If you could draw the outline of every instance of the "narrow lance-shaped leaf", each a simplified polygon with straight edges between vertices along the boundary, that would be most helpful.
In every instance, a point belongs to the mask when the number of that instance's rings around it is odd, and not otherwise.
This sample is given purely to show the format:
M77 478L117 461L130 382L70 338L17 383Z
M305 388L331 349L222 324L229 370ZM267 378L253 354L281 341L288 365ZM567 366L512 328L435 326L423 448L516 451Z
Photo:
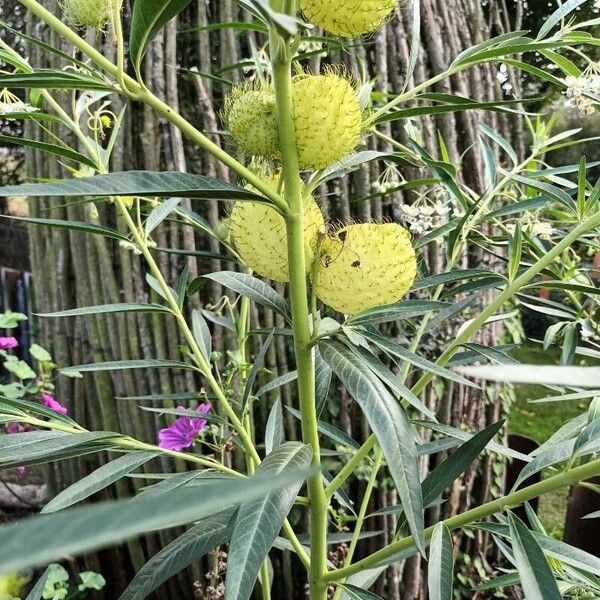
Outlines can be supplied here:
M259 352L256 357L249 374L248 375L242 396L242 411L246 410L248 399L251 393L255 381L259 371L263 366L265 357L274 336L274 331L271 331L264 342Z
M43 508L42 512L47 513L62 510L87 498L117 481L160 454L159 452L135 452L120 457L100 467L87 476L81 479L58 494Z
M251 502L243 504L238 511L232 535L228 559L228 575L226 585L225 600L246 600L250 598L261 566L266 558L292 506L301 486L302 481L296 481L278 491ZM275 478L288 470L307 469L312 459L312 453L309 446L293 442L289 442L270 453L257 470L257 474L268 476Z
M161 312L171 313L170 308L157 304L118 303L113 304L101 305L83 307L56 312L48 313L37 313L37 316L45 318L56 318L82 316L128 312L140 312L144 313Z
M233 521L234 509L229 509L216 515L203 519L156 554L140 569L125 591L121 596L119 600L143 600L167 580L201 558L210 551L228 540L233 527Z
M190 0L136 0L133 9L131 24L129 51L131 60L136 72L140 73L141 62L151 41L166 24L190 4Z
M452 600L453 596L453 574L454 562L452 537L450 531L446 525L440 522L435 526L431 540L429 552L428 575L428 587L430 600Z
M283 419L281 398L277 398L272 407L267 421L265 433L265 448L267 455L277 449L282 443L284 439Z
M49 566L39 578L34 586L31 590L26 599L27 600L41 600L43 596L44 588L50 572Z
M128 171L47 183L34 183L0 187L0 197L15 196L27 196L32 197L55 196L73 197L82 196L173 196L191 198L230 200L249 200L265 202L265 198L235 185L200 175L176 172Z
M250 298L252 300L269 308L282 315L289 316L289 311L288 306L284 298L271 287L259 279L243 273L224 271L205 275L204 277L212 280L237 293Z
M514 513L509 512L508 518L511 538L515 561L525 596L529 600L561 600L562 596L557 585L554 575L542 550L533 535L519 518Z
M37 516L0 528L0 563L3 572L8 572L48 563L68 554L75 555L116 544L133 537L152 531L177 526L215 514L244 502L252 502L273 492L304 480L310 474L306 471L290 470L284 474L276 475L269 473L242 480L215 480L203 486L201 495L195 488L185 488L172 491L169 496L169 509L165 511L165 498L163 494L141 496L135 499L101 503L89 506L72 508L48 515Z
M423 505L419 475L418 456L413 431L402 408L381 382L350 350L337 342L325 342L320 345L322 356L345 386L351 395L360 406L381 447L405 510L408 523L418 548L423 552L425 545L423 530L424 526Z

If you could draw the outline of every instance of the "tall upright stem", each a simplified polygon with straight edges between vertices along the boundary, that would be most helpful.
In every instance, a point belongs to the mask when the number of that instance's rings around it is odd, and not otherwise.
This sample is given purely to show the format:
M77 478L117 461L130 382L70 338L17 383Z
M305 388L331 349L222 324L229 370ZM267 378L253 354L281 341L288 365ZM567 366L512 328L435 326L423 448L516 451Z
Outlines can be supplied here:
M311 446L313 455L313 465L320 465L320 448L317 421L315 389L314 350L311 346L311 333L304 247L303 198L302 183L299 174L299 165L293 116L291 58L287 44L273 32L271 37L273 72L282 159L284 194L288 207L285 218L286 224L290 281L289 286L296 363L298 374L298 389L301 418L303 441ZM326 600L327 594L323 578L327 571L327 502L320 470L308 482L308 492L310 507L311 564L309 574L310 600Z

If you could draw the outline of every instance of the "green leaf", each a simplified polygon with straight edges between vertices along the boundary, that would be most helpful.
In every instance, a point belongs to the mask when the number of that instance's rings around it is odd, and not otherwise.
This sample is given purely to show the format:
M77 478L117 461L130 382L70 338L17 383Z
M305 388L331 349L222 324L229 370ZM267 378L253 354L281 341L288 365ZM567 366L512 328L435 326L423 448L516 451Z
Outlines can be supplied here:
M0 436L0 468L10 468L22 465L42 464L51 461L98 451L111 446L110 439L121 437L117 433L101 431L73 434L47 435L54 432L30 432ZM46 435L32 435L42 433Z
M408 524L418 547L422 552L425 546L423 531L424 526L423 509L419 472L418 457L413 431L403 410L381 382L352 352L339 343L333 342L323 342L320 347L324 359L344 385L361 408L379 442L406 513Z
M297 380L298 374L296 370L284 374L276 378L262 386L256 393L256 396L259 397L264 395L282 386L290 383Z
M560 6L560 7L546 19L539 31L536 39L539 40L543 39L559 22L578 7L586 1L584 0L569 0Z
M583 388L600 388L600 367L559 366L539 365L485 365L481 366L463 367L458 370L468 376L489 381L551 385L559 385Z
M515 166L519 163L518 158L516 152L508 141L494 130L481 122L478 126L481 131L500 146L504 150Z
M50 573L50 568L47 568L44 572L39 578L25 600L41 600L45 585L47 580Z
M315 392L317 408L317 415L319 418L327 402L332 379L332 371L328 364L323 359L318 347L315 350L315 372L316 388Z
M160 203L151 211L146 220L145 227L146 235L150 235L178 206L182 200L182 198L170 198ZM137 0L141 2L145 0Z
M4 368L11 373L16 377L21 380L27 380L36 378L37 376L36 372L32 370L30 366L24 361L15 359L13 360L6 360L4 363Z
M123 456L100 467L89 475L81 479L58 494L42 510L43 514L62 510L85 499L112 484L160 454L160 452L135 452Z
M237 514L231 540L228 558L228 572L225 595L225 600L246 600L250 598L261 566L268 554L293 504L301 486L302 481L295 481L285 488L256 500L242 505ZM290 442L281 446L266 457L257 470L257 474L271 477L275 479L282 473L292 470L307 469L311 463L312 453L309 446L294 442Z
M49 313L36 313L36 316L44 318L56 318L82 316L104 314L129 312L152 313L160 312L167 313L171 312L167 307L157 304L118 303L83 307L62 311Z
M220 512L243 502L250 503L271 493L303 481L308 475L307 471L290 470L284 474L266 473L242 480L215 480L205 484L200 495L197 488L183 488L170 492L166 508L163 494L141 496L134 499L100 503L83 507L70 508L57 513L37 516L0 528L0 563L4 572L28 568L47 563L67 555L75 555L117 544L131 538L153 531L182 525Z
M268 455L281 446L284 440L284 428L281 399L277 398L272 407L267 421L265 433L265 446L266 454Z
M196 368L191 364L179 361L164 359L141 359L137 360L129 360L102 362L79 365L72 366L64 368L63 371L92 372L119 370L125 370L147 368L155 369L156 368L161 368L182 369L193 370Z
M382 362L376 357L364 348L358 347L350 347L351 351L358 356L371 371L378 377L399 397L407 402L417 410L425 415L432 420L436 420L435 413L431 410L403 384L401 376L394 373Z
M335 442L354 450L359 450L360 446L353 438L337 427L324 421L318 420L317 425L318 431ZM290 406L285 406L286 410L300 420L301 419L301 415L300 411Z
M52 362L52 357L49 352L39 345L34 343L30 346L29 351L32 357L40 362Z
M556 187L556 186L527 177L512 173L508 176L513 180L532 188L541 193L557 201L567 208L574 211L576 207L574 202L570 195L560 188Z
M444 302L425 300L406 300L391 305L370 309L352 316L347 321L347 325L359 325L384 323L392 321L411 319L448 306L448 303Z
M434 528L431 540L429 552L428 575L428 588L430 600L452 600L453 596L453 571L454 567L453 544L452 537L450 531L446 525L440 522Z
M264 342L253 363L244 388L241 401L242 411L245 412L247 405L248 399L250 395L256 378L260 369L262 368L266 354L271 344L274 335L274 331L271 331Z
M228 540L231 534L233 523L232 516L235 514L233 508L201 520L194 526L165 547L150 559L138 572L125 591L121 596L119 600L142 600L170 578L204 556L210 551Z
M427 475L422 484L423 505L427 506L438 499L446 489L450 487L479 457L489 443L504 425L504 421L499 421L474 435L440 463ZM400 516L397 527L401 531L405 529L406 520Z
M71 149L62 146L19 137L0 135L0 142L10 145L18 145L29 148L33 148L45 153L65 158L90 167L96 170L97 166L96 163L84 155Z
M542 550L533 535L519 518L512 512L508 512L508 519L513 550L517 569L519 573L524 594L528 600L562 600L562 595L559 590L552 571Z
M194 309L192 312L192 324L194 337L199 346L206 361L210 363L210 359L212 351L212 336L207 323L203 316L201 311Z
M231 290L267 307L284 316L289 317L289 312L288 305L283 297L271 287L262 281L247 274L229 271L224 271L205 275L204 277L216 282Z
M37 183L0 187L0 197L15 196L27 196L31 197L56 196L74 197L83 196L151 196L174 196L190 198L229 200L249 200L265 202L264 198L237 186L216 179L198 175L176 172L127 171L47 183Z
M523 238L521 225L518 221L515 225L514 233L509 236L508 243L509 260L508 263L508 280L512 282L517 275L519 270L523 247Z
M101 90L116 91L108 82L99 79L70 71L63 71L41 70L33 73L22 73L0 74L0 88L6 87L20 89L62 89L85 90Z
M451 381L472 387L479 387L475 384L453 372L413 353L401 346L392 342L386 338L375 332L363 330L362 335L386 352L423 370L427 371Z
M381 597L374 593L363 589L358 587L351 584L346 583L338 585L346 592L346 600L382 600Z
M139 75L141 71L141 62L152 40L167 23L189 5L190 0L136 0L133 7L129 45L129 53L134 69Z
M121 241L128 241L127 237L108 227L92 223L64 220L27 217L22 217L10 216L10 219L21 221L38 225L83 232L100 235ZM0 188L0 193L4 188Z

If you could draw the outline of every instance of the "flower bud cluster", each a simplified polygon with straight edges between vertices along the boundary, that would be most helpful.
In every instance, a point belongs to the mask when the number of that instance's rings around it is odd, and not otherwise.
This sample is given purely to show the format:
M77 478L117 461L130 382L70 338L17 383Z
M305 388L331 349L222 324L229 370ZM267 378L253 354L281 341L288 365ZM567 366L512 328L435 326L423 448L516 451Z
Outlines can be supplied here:
M564 82L566 86L565 97L566 95L568 105L579 110L584 114L588 115L593 114L595 110L595 105L599 103L593 97L600 98L600 74L590 72L588 75L584 74L578 77L574 76L569 76L565 78Z

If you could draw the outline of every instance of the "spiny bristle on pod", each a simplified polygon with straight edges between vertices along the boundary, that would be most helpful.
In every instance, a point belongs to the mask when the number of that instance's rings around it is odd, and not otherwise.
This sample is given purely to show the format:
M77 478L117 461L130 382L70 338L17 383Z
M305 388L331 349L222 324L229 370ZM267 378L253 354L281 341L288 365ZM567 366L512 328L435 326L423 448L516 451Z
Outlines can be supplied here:
M234 88L225 101L225 107L223 116L225 124L231 134L233 140L240 150L251 156L274 158L279 155L278 127L277 123L275 98L272 88L266 85L260 86L243 84Z
M61 0L60 5L62 9L64 18L70 25L78 27L85 27L100 30L106 26L109 20L109 11L108 0Z
M360 143L362 126L362 111L357 91L348 79L332 72L322 75L309 75L296 77L293 83L293 113L300 166L304 168L323 169L339 161L354 151Z
M272 207L266 204L246 201L235 202L231 213L230 222L231 239L237 251L247 266L260 275L281 282L289 282L288 255L285 223L282 216ZM315 257L320 232L324 230L324 218L314 198L306 192L304 196L303 212L304 222L304 248L307 274L311 270ZM277 188L278 176L265 179L273 189Z
M381 26L391 14L399 0L300 0L299 7L309 21L321 27L328 32L338 36L350 38L373 32Z
M322 244L319 266L316 273L316 279L313 283L317 297L324 303L341 313L353 315L371 308L391 304L398 301L408 292L416 276L417 268L415 251L411 243L409 232L398 224L388 223L386 224L356 224L343 227L325 239Z

